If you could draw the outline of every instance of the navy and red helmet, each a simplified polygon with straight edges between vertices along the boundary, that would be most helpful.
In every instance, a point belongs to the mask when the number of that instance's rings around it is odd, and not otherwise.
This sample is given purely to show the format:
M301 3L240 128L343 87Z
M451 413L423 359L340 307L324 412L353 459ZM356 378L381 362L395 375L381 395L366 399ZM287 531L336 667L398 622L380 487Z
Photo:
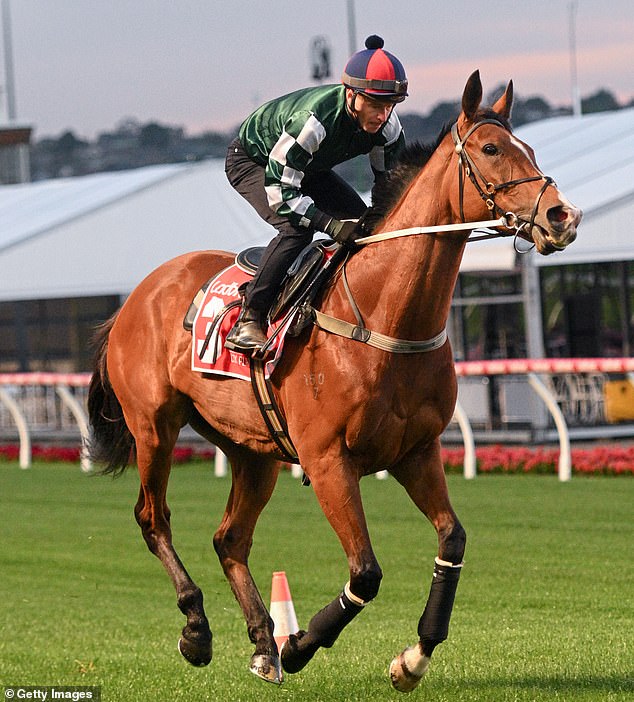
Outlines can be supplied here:
M357 93L361 93L380 100L388 100L392 102L402 102L407 96L408 82L403 65L394 55L384 50L384 41L380 36L372 35L365 40L366 49L356 52L349 60L345 67L342 78L342 83L347 87L352 89Z

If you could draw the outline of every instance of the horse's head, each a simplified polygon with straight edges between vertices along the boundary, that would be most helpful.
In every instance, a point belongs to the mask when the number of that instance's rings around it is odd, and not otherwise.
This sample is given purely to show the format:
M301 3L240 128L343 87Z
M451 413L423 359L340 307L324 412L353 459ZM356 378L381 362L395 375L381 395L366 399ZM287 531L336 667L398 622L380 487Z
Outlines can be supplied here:
M577 227L582 217L581 210L572 205L559 190L553 180L542 173L537 165L533 149L512 134L509 122L513 96L513 85L509 83L503 96L490 108L481 107L482 89L479 72L475 71L467 81L462 98L462 111L452 130L455 150L460 159L459 202L461 217L467 221L505 215L523 238L533 242L540 253L545 255L563 249L575 240ZM467 180L475 187L470 187Z

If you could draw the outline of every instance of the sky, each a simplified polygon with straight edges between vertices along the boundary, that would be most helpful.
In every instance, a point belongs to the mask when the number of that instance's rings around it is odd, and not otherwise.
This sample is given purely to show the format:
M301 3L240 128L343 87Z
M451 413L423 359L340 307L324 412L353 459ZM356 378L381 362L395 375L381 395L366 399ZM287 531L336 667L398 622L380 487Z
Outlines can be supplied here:
M436 0L255 0L0 0L9 3L17 122L33 126L36 139L72 131L81 138L92 139L102 132L111 131L126 118L184 127L188 134L234 129L261 102L314 83L310 74L310 40L324 36L329 43L334 76L328 82L338 82L351 50L349 12L352 7L355 48L360 49L366 36L376 33L385 38L385 48L398 56L407 70L410 96L398 111L425 113L440 101L459 99L469 74L477 68L481 72L485 94L513 78L516 93L524 98L539 95L554 105L571 105L571 14L574 19L578 89L582 98L606 87L623 103L634 98L634 0L501 0L440 2ZM0 87L5 87L4 46L0 35ZM0 94L0 121L6 121L6 95L4 89Z

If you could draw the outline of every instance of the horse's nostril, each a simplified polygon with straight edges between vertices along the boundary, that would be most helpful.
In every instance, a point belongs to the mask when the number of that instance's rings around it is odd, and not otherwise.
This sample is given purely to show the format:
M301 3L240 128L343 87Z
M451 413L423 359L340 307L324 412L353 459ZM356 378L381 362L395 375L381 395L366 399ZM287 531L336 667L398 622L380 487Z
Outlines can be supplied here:
M568 211L562 206L556 206L558 207L553 207L548 210L547 215L549 221L556 224L565 221L568 217Z

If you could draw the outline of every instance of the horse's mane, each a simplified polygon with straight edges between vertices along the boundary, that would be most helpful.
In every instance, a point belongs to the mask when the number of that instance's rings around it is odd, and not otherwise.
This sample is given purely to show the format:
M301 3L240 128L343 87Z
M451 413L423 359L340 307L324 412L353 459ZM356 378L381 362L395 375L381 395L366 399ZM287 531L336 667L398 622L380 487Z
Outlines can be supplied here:
M444 125L435 141L431 144L424 144L420 142L414 142L406 146L393 169L387 174L376 179L371 195L372 204L363 217L364 235L372 233L379 222L383 220L396 205L405 190L414 178L427 163L440 144L451 129L453 121ZM494 119L510 132L512 127L506 119L489 108L482 108L476 116L476 121L487 119Z

